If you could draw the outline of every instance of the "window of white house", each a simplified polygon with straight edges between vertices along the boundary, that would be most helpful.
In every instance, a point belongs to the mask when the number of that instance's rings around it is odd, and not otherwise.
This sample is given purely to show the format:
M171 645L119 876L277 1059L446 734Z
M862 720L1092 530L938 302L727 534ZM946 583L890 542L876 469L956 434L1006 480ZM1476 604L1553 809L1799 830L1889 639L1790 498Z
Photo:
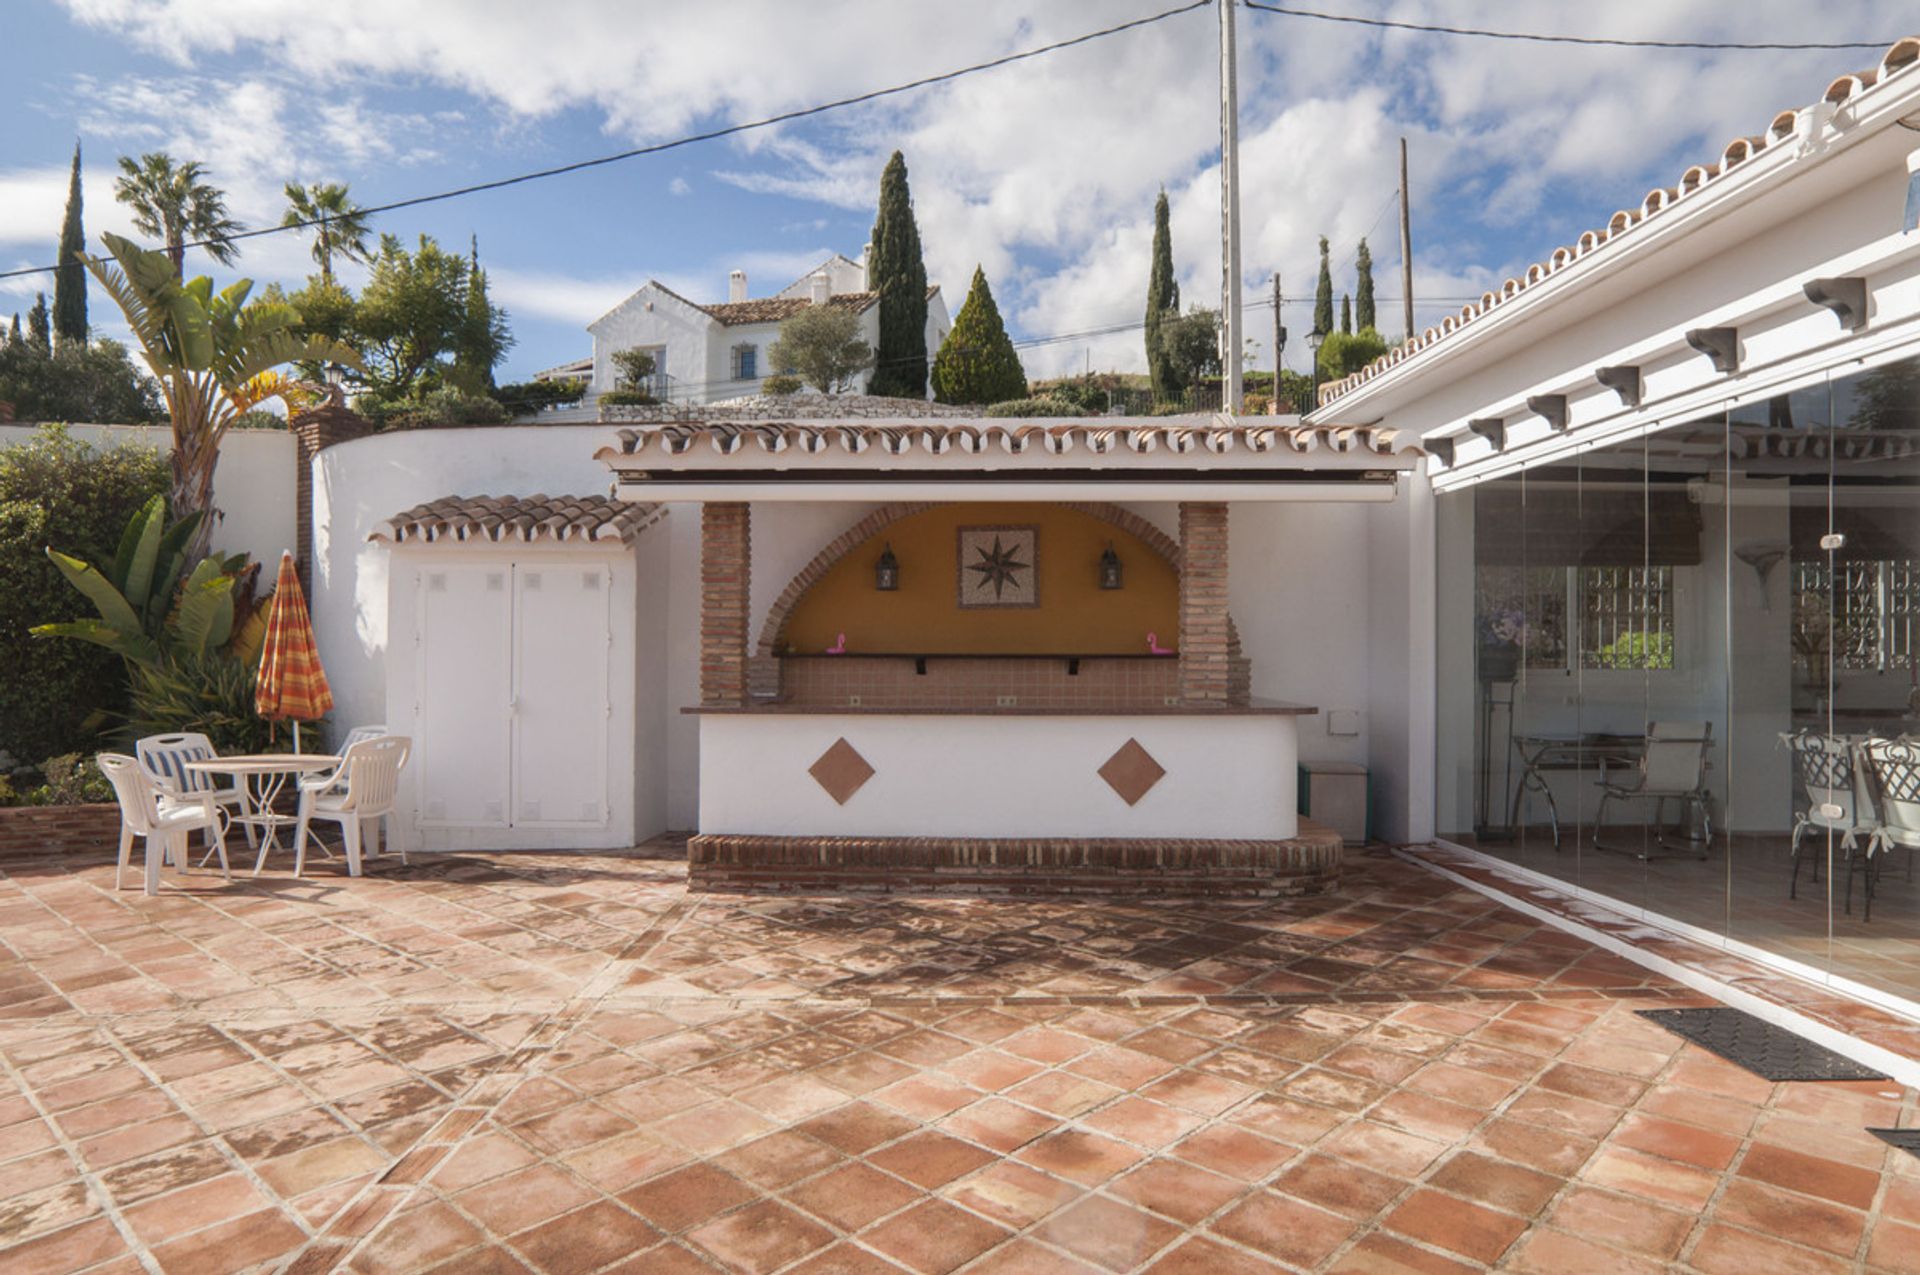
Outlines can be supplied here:
M1609 567L1481 567L1480 576L1481 613L1519 639L1527 669L1568 672L1576 669L1674 669L1675 599L1673 566Z
M732 347L732 377L736 380L750 380L758 378L757 364L758 348L751 344L742 344Z
M1803 561L1794 563L1795 630L1812 655L1824 658L1829 647L1835 668L1870 672L1911 667L1920 635L1920 559L1893 559L1873 561Z

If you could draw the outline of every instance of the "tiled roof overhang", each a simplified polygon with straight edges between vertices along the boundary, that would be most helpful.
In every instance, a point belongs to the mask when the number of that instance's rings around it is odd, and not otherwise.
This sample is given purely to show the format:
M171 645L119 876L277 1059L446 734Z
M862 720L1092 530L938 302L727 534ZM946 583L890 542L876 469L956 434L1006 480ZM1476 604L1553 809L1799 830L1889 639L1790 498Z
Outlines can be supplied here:
M393 544L447 542L518 542L553 541L625 545L664 514L657 506L617 500L604 496L449 496L415 506L380 524L368 539Z
M1688 200L1749 159L1795 135L1801 112L1789 109L1777 113L1763 133L1731 139L1715 162L1688 167L1674 187L1651 190L1636 208L1618 210L1605 226L1583 233L1574 244L1557 249L1547 260L1536 264L1469 304L1349 376L1320 386L1317 406L1323 409L1369 381L1431 349L1469 324L1558 276L1561 271L1619 240L1652 218ZM1920 62L1920 36L1908 36L1892 44L1875 68L1835 79L1811 110L1832 109L1852 104L1863 93Z

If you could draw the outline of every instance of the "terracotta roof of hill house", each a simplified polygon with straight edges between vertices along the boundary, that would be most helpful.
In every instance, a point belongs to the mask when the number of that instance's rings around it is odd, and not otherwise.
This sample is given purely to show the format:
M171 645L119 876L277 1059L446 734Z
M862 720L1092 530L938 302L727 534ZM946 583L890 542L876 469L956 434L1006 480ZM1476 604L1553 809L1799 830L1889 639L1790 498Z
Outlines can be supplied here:
M1385 458L1423 455L1416 436L1406 431L1374 426L1269 425L1250 418L1223 424L1219 419L1175 424L1162 419L1093 418L1086 420L1037 422L960 420L918 420L827 423L772 422L743 424L688 420L619 429L619 448L602 448L596 458L610 461L643 453L652 445L668 455L682 455L702 443L719 455L730 456L749 448L772 455L789 450L813 455L832 450L855 455L870 449L898 456L919 448L934 456L946 453L1065 454L1078 448L1095 455L1129 452L1143 455L1162 449L1174 455L1235 452L1368 453Z
M1778 112L1763 133L1731 139L1715 162L1690 166L1673 188L1657 188L1647 194L1638 207L1617 211L1605 226L1582 234L1574 245L1557 248L1546 261L1530 266L1523 276L1507 279L1497 291L1491 291L1354 373L1320 387L1317 407L1324 407L1378 375L1428 349L1473 321L1615 240L1657 214L1699 191L1750 157L1794 135L1797 110L1789 109ZM1827 87L1820 101L1838 107L1895 74L1910 70L1920 59L1920 36L1906 36L1891 45L1876 67L1836 78Z
M449 496L415 506L387 520L372 532L368 539L388 543L485 540L531 542L541 540L629 543L663 513L658 505L618 501L605 496Z
M770 297L737 302L703 304L690 302L726 326L779 322L810 308L813 302L807 297ZM878 292L861 291L832 294L827 303L830 307L848 310L856 314L863 313L878 302ZM927 295L930 300L938 292L938 285L928 285Z

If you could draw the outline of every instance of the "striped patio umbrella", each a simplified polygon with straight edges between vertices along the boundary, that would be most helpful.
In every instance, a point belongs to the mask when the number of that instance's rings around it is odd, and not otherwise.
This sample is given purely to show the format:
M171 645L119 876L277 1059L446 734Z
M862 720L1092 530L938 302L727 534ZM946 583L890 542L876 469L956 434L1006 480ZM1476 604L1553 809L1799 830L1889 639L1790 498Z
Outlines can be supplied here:
M317 651L313 629L291 552L284 552L270 609L255 690L255 711L269 719L294 721L294 749L299 752L299 722L318 720L333 708L333 699Z

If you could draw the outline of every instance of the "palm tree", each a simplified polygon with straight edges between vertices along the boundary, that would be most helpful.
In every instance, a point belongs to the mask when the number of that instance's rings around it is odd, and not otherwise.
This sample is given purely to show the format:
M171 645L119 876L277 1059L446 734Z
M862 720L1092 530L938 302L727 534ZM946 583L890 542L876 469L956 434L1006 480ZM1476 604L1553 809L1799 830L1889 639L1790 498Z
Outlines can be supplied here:
M203 180L205 170L199 161L177 163L164 151L143 154L138 161L124 155L117 160L123 175L116 182L115 197L134 212L134 225L143 234L163 240L176 279L184 279L184 246L190 239L203 245L211 259L223 265L231 265L238 253L230 241L245 228L227 215L224 192Z
M205 512L184 555L187 562L204 557L213 528L211 503L214 473L224 435L235 418L273 398L297 406L320 388L288 378L276 369L296 361L340 363L365 371L357 351L328 337L298 335L299 314L292 306L273 302L246 303L252 280L240 280L216 294L206 275L183 283L176 275L169 254L145 249L123 237L105 233L102 238L116 265L91 257L87 270L120 307L160 388L169 413L172 435L170 505L175 518Z
M325 281L332 283L331 262L335 254L346 260L368 263L372 260L369 238L368 214L350 200L347 186L339 183L319 183L310 188L296 182L288 182L284 188L288 206L281 223L283 227L295 228L307 226L315 230L312 254Z

